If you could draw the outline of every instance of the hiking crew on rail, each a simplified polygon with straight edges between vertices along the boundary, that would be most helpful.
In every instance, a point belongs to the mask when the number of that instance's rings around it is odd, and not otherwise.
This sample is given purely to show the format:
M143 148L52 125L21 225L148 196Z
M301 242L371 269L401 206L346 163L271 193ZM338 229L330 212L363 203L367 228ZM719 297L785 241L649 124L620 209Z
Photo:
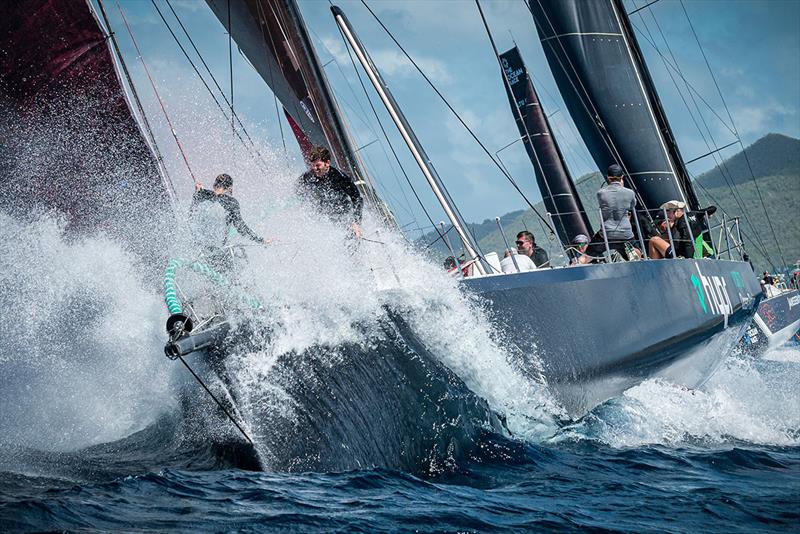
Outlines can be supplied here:
M360 224L363 210L363 200L356 186L351 178L331 164L331 155L329 150L322 146L314 146L308 156L308 164L309 170L300 177L298 184L298 195L311 201L324 213L334 219L349 223L354 237L361 238L363 234Z

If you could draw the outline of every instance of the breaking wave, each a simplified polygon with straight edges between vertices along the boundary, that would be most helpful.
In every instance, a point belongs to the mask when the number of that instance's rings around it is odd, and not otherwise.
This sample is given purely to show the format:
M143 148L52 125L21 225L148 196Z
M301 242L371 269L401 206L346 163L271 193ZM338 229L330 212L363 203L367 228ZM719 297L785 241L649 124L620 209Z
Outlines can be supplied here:
M800 399L797 395L797 385L800 381L799 349L787 346L771 350L763 357L755 359L742 356L731 356L703 387L693 391L659 380L649 380L625 392L622 396L599 407L579 422L562 430L554 440L588 439L597 440L613 447L632 448L654 445L673 447L726 447L744 444L797 447L800 443Z

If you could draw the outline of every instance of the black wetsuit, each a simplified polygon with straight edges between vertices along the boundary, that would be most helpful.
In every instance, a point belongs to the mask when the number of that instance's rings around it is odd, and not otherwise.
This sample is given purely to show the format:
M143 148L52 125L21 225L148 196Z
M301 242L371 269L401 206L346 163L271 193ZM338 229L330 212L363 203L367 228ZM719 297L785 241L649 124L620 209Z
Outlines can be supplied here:
M263 239L249 228L242 218L239 202L233 197L227 194L217 195L211 190L201 189L195 192L190 209L190 214L194 212L196 206L202 202L214 202L223 207L226 213L226 223L228 227L233 226L242 235L254 241L260 242ZM218 245L223 246L224 242Z
M531 259L537 267L541 267L547 264L549 260L547 253L544 249L534 244L533 248L533 252L531 256Z
M308 198L318 205L320 210L335 218L341 218L351 216L355 222L360 223L363 209L363 200L357 188L350 177L331 166L327 174L319 178L310 171L303 174L299 180L299 194Z

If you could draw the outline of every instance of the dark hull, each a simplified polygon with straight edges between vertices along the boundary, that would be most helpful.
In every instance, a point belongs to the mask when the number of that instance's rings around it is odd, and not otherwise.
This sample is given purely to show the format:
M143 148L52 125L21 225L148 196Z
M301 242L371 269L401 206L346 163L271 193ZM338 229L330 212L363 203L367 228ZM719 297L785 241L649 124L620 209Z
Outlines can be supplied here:
M751 324L746 330L739 344L742 349L754 354L758 354L782 344L789 340L800 328L800 292L793 290L771 298L765 299L761 302Z
M578 416L648 378L660 376L687 387L697 387L705 381L734 346L753 315L762 293L749 265L741 262L713 260L660 260L583 266L464 280L464 285L484 298L495 323L518 354L520 368L532 374L542 374L554 394L572 416Z
M220 463L247 469L265 468L278 471L321 472L383 467L425 474L448 469L454 460L481 456L481 442L507 432L501 419L494 414L485 400L471 392L461 379L429 353L401 319L388 309L384 320L368 329L369 342L363 345L318 346L301 353L280 354L263 380L266 387L251 384L242 389L232 378L227 366L243 348L260 338L262 347L269 344L267 337L232 334L216 348L203 349L185 356L186 360L254 440L252 447L185 369L181 371L182 434L189 443L213 444ZM491 454L505 450L498 445Z

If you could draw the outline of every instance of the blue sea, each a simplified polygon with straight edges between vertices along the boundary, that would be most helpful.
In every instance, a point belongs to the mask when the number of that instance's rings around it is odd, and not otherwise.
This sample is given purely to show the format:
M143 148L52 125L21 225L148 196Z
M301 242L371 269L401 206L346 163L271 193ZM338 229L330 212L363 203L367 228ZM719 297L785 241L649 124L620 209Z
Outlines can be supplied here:
M326 270L291 271L251 253L250 263L270 271L269 281L249 280L271 305L268 341L237 353L226 362L245 429L254 442L251 447L178 363L163 357L163 302L129 256L108 238L66 239L60 222L47 219L23 224L2 216L15 244L3 247L2 271L15 281L1 297L4 326L0 338L0 530L15 532L64 531L449 532L619 531L624 532L787 532L800 530L800 348L793 344L757 355L732 353L705 385L694 391L652 378L576 419L567 417L549 393L546 381L520 374L477 303L422 258L408 257L392 264L408 291L400 293L364 286L364 276L349 275L347 255L327 254ZM389 305L402 319L404 331L381 312ZM378 272L380 266L364 264L364 272Z

